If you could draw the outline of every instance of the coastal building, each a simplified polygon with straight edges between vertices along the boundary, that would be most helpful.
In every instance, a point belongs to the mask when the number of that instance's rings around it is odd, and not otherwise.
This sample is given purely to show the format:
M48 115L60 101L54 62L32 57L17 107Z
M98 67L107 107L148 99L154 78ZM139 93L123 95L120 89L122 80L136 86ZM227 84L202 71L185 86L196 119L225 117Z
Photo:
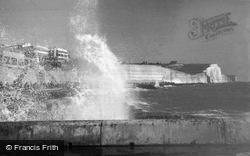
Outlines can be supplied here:
M41 46L34 46L29 43L22 43L24 44L10 45L0 45L0 70L1 74L0 77L0 81L4 83L11 83L22 78L24 81L31 82L41 82L46 80L44 79L53 79L54 77L49 71L45 73L45 65L49 65L50 69L55 68L61 75L66 74L60 68L56 69L60 65L69 60L69 56L68 51L61 48L49 48ZM63 78L66 76L60 76ZM47 75L44 74L47 73Z
M55 58L58 62L62 62L61 63L69 60L69 52L67 50L60 48L54 48L50 50L50 51L51 56L49 57Z

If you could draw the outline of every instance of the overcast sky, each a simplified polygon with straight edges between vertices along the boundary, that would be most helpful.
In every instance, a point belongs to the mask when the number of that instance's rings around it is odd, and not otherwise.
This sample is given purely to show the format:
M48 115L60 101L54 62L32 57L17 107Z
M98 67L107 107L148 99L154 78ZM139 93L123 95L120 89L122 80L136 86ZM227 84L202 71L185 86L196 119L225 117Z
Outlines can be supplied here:
M222 68L224 73L239 75L241 80L250 80L250 67L249 60L250 54L249 50L250 36L250 1L246 0L100 0L95 11L94 23L98 26L98 35L105 37L110 48L113 52L120 60L128 62L140 62L145 60L153 62L168 62L172 60L177 60L184 63L218 63ZM18 40L22 40L43 45L55 46L64 48L74 50L73 35L70 29L70 18L74 13L77 0L0 0L0 25L5 27L9 36ZM190 29L188 22L191 18L198 17L209 18L227 12L231 12L230 19L238 24L230 34L218 35L216 39L208 41L200 40L190 40L187 35Z

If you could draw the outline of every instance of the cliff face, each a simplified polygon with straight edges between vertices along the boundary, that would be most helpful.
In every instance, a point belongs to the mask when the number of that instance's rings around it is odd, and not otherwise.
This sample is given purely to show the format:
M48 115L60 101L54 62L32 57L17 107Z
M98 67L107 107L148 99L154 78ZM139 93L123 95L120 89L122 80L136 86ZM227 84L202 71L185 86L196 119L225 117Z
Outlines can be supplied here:
M130 64L126 64L122 66L124 67L126 72L125 77L126 77L128 82L158 82L167 82L179 84L190 83L218 83L229 82L229 80L226 76L222 74L221 69L217 64L213 64L209 65L208 66L205 70L200 72L200 73L191 74L184 72L157 65L148 65Z
M52 81L60 83L61 81L61 83L69 81L70 82L77 82L78 80L77 72L73 70L69 70L65 71L61 69L58 68L53 70L48 71L44 71L45 76L44 77L44 81L46 82L50 82Z
M0 78L1 82L5 83L9 83L9 84L13 83L14 80L18 80L17 79L20 75L24 73L22 69L16 68L12 68L0 66L0 72L1 70ZM29 82L34 83L38 81L37 76L37 71L33 69L29 69L24 76L22 80L23 80L24 84L25 82Z
M227 82L227 80L226 80L224 75L222 74L221 69L217 64L211 64L205 71L205 72L208 76L210 80L211 83L220 83Z
M168 80L166 80L164 81L171 82L178 84L189 83L207 83L207 78L205 74L203 73L201 73L193 75L189 74L174 70L169 70L171 71L169 77L171 78Z
M52 82L63 83L68 81L71 82L76 82L78 81L77 74L74 70L71 70L65 71L59 68L47 71L43 69L44 68L40 66L40 68L28 68L25 72L25 69L21 68L12 68L4 66L0 66L0 73L1 71L0 78L1 82L11 84L16 80L23 74L23 76L21 79L23 83L27 83L25 82L32 83L40 83L47 82L45 83Z
M178 84L185 83L207 83L207 78L205 74L203 73L201 73L193 75L167 68L156 65L138 65L130 64L128 65L123 65L125 69L127 72L125 76L126 77L128 82L169 82Z
M126 72L124 76L126 77L127 81L132 82L148 82L163 81L165 76L166 75L170 75L167 73L170 73L169 69L165 68L155 65L133 65L127 64L129 65L123 65L124 69Z

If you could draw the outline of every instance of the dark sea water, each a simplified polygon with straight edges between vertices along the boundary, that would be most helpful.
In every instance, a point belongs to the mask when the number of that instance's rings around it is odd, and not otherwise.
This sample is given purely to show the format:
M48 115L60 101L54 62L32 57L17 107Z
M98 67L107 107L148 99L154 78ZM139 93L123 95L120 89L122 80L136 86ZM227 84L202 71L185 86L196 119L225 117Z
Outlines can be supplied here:
M194 115L211 117L234 116L244 116L250 114L250 83L246 82L239 82L235 83L209 84L180 85L178 86L169 86L164 88L150 89L143 89L139 88L131 89L131 91L136 98L136 102L132 105L132 109L135 110L136 114L145 114L143 115L137 115L137 118L155 118L163 115L170 114L180 115L181 114L190 114Z

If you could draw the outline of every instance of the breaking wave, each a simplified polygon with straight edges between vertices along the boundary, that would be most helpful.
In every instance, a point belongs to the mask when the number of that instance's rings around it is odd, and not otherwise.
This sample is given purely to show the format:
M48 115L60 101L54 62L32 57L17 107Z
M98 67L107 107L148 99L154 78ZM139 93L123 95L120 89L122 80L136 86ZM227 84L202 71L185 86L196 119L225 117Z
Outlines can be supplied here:
M126 105L126 97L127 91L126 82L123 77L123 71L118 60L115 56L109 49L104 40L96 35L76 35L76 39L79 41L79 46L77 51L79 58L88 62L87 69L83 66L87 63L83 63L78 70L78 76L79 78L81 91L78 92L77 95L71 98L72 103L67 112L72 119L89 119L87 120L96 119L127 119L128 115Z

